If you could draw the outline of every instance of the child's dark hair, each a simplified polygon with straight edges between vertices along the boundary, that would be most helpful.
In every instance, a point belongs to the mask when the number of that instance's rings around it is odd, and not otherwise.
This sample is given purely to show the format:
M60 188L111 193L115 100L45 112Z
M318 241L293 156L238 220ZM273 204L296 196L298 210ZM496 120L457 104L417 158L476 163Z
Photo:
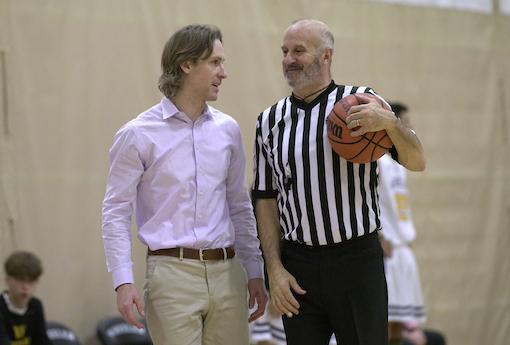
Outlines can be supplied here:
M401 103L397 102L391 102L389 103L393 111L398 118L400 118L400 116L403 112L408 111L408 107L405 105Z
M41 275L43 271L41 260L37 256L32 253L24 251L18 251L11 254L7 259L4 264L5 272L8 276L18 279L33 281L37 280Z

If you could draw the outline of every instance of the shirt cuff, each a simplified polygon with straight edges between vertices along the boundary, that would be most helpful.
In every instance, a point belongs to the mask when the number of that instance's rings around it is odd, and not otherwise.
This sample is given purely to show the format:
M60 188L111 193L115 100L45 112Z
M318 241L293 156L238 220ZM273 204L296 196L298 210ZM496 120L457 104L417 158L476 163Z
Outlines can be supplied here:
M260 278L264 279L264 270L263 265L258 262L254 262L249 264L248 264L244 267L245 269L248 280L256 278Z
M128 266L129 267L121 267L112 271L111 272L112 277L113 281L114 289L117 289L117 287L123 284L129 283L134 284L134 278L132 268Z

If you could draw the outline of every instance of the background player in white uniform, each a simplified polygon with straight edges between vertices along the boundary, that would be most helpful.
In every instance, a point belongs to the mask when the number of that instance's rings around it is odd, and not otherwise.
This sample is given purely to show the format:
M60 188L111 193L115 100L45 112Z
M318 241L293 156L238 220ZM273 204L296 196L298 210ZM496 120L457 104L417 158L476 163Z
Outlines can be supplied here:
M411 323L415 324L426 321L417 263L410 245L416 237L416 232L411 215L406 178L406 169L386 154L378 160L379 168L379 180L380 204L382 231L380 231L381 242L384 250L384 263L388 289L388 312L390 344L402 344L402 334L406 324ZM407 114L407 107L399 104L393 104L392 107L396 114L407 127L412 128Z

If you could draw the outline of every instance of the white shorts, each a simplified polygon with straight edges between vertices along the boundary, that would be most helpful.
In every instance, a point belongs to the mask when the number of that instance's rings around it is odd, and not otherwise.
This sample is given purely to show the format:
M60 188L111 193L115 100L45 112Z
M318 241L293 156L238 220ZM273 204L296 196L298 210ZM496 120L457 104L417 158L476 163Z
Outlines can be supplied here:
M274 316L268 311L268 307L266 307L266 310L263 316L258 319L250 324L250 344L256 344L262 341L271 341L278 345L286 345L287 343L282 320L281 316ZM269 300L268 304L272 302Z
M424 322L426 318L424 309L423 300L417 263L411 248L408 246L402 246L398 247L394 247L390 258L384 257L384 265L388 288L388 320L391 322Z

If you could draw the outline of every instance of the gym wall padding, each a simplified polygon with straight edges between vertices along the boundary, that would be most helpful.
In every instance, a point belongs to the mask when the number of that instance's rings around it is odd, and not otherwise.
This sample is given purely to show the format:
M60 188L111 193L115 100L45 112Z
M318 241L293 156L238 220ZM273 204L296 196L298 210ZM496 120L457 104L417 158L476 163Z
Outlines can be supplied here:
M219 100L211 104L233 116L241 126L247 158L246 178L251 182L254 129L257 114L291 92L281 73L281 45L283 33L292 20L304 17L316 18L328 24L336 37L332 73L336 83L371 86L387 100L407 103L414 126L428 156L427 169L421 173L409 173L411 204L418 234L414 247L419 264L427 314L426 326L443 331L451 345L505 344L510 335L510 170L510 34L510 16L498 12L488 13L368 1L326 0L313 2L302 0L189 1L134 0L2 0L0 6L0 257L2 261L15 249L33 250L44 261L45 269L37 295L44 301L47 319L66 322L85 345L96 345L95 324L105 316L117 314L116 297L106 266L101 234L101 210L108 170L108 154L115 132L125 123L161 100L157 85L162 47L173 31L189 23L217 24L223 31L228 77L220 87ZM137 287L142 289L145 249L139 242L133 226L133 257Z

